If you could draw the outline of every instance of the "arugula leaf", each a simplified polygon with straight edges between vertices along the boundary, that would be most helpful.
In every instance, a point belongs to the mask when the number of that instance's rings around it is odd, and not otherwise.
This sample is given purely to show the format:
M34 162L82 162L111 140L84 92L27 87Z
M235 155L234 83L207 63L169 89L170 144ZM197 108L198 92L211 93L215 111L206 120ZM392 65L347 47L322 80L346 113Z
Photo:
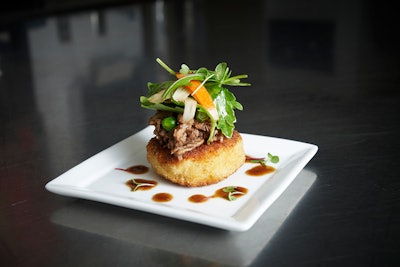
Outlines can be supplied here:
M224 135L230 138L232 136L234 128L234 124L236 120L234 109L242 110L243 108L241 104L237 102L235 96L227 89L222 87L214 98L214 102L216 106L219 116L217 127Z
M149 91L148 95L150 96L155 94L161 91L170 87L173 82L174 81L164 81L166 82L157 83L153 83L149 82L148 81L147 86L149 90Z

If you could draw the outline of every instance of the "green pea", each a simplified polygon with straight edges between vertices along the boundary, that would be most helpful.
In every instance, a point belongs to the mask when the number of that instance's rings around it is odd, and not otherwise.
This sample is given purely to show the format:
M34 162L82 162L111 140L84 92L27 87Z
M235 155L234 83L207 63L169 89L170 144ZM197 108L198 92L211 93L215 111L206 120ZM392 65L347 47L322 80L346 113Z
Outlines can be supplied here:
M163 119L161 125L162 123L162 127L167 131L170 131L175 128L176 124L176 118L172 116L168 116L170 117L167 117Z

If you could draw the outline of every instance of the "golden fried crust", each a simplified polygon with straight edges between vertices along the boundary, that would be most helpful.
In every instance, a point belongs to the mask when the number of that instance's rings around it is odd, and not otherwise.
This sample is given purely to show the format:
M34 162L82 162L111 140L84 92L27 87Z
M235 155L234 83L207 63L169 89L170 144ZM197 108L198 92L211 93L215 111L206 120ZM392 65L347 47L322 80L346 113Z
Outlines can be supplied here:
M147 158L156 173L174 183L190 187L204 186L216 183L226 178L232 174L244 164L245 160L245 155L242 138L238 132L235 130L231 138L226 138L221 142L216 141L209 144L204 144L191 151L184 154L181 160L170 153L170 150L162 147L156 138L152 138L147 145Z

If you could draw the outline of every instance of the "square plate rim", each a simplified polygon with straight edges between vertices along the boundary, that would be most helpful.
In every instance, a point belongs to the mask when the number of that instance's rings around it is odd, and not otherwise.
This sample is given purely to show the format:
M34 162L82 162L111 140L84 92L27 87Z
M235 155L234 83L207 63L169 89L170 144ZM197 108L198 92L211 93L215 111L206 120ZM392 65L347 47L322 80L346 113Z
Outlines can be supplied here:
M260 201L259 205L252 213L245 212L239 213L243 210L242 206L237 213L229 217L221 217L211 214L204 213L189 209L178 208L174 205L143 202L137 199L127 203L126 198L119 195L111 194L106 194L85 188L84 186L75 186L64 182L69 178L77 173L82 166L95 162L112 150L117 149L124 144L129 142L133 139L138 138L143 135L148 137L152 132L152 126L148 126L143 129L88 158L50 181L45 186L46 190L53 193L65 196L90 200L156 214L177 219L196 223L232 231L246 231L251 228L254 224L265 211L285 190L318 151L318 146L314 144L293 140L241 132L243 139L256 139L273 140L274 142L295 143L304 146L303 150L303 156L298 159L291 168L285 167L283 169L287 174L282 176L284 181L278 181L279 188L274 190L273 195L268 197L260 196L262 190L258 189L256 193ZM92 176L100 175L101 171L96 175ZM243 205L246 206L247 202Z

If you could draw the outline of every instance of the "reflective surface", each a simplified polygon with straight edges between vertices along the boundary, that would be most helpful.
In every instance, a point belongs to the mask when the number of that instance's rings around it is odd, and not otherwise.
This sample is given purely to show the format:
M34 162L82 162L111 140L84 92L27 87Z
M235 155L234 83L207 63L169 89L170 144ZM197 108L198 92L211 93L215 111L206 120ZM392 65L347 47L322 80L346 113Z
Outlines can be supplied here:
M0 259L7 266L171 266L395 266L400 245L400 183L398 177L400 100L399 91L400 55L396 38L394 10L372 1L254 1L249 5L218 1L151 1L42 16L32 16L24 20L11 20L0 24ZM152 111L140 108L139 97L147 92L147 81L160 81L169 75L153 61L157 56L176 69L182 62L194 67L204 66L212 68L221 61L226 61L235 74L248 73L252 87L232 89L245 110L237 113L237 130L244 132L309 142L319 146L319 151L299 177L297 190L289 191L275 209L264 215L257 227L239 235L203 226L107 205L55 195L43 189L46 183L91 156L144 128ZM249 252L249 244L257 244L256 253Z

